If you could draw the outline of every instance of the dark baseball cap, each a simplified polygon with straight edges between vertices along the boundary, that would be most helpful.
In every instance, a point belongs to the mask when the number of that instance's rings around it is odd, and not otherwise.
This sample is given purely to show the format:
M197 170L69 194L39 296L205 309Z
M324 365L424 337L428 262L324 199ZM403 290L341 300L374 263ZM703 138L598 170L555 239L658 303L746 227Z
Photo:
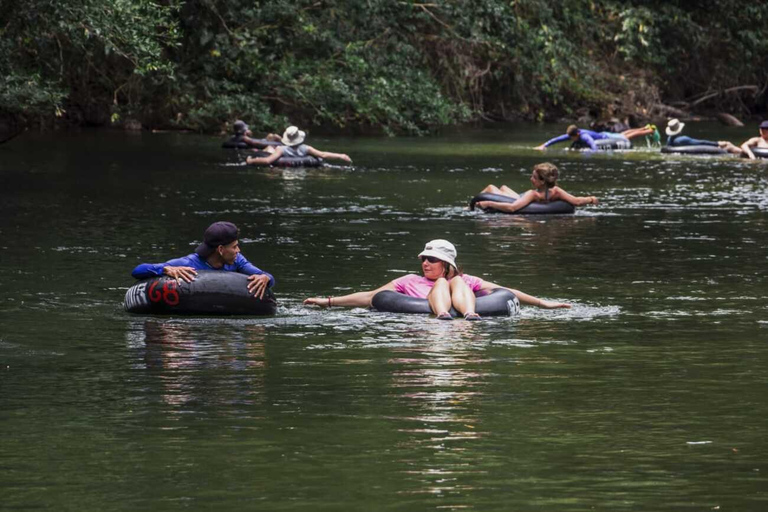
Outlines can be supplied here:
M768 120L763 120L759 126L760 129L768 129Z
M233 126L233 127L235 135L238 135L245 134L249 128L249 127L245 122L241 120L236 120Z
M212 224L207 228L204 234L204 241L196 248L195 252L200 256L206 258L212 254L220 245L227 245L238 239L239 231L236 225L230 222L220 221Z

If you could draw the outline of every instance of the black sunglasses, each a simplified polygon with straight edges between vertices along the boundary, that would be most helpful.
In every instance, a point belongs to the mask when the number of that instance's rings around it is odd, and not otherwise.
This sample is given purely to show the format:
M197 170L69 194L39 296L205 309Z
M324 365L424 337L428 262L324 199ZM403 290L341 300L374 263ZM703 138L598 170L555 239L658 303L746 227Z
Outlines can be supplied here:
M433 264L443 261L438 258L433 256L422 256L421 259L422 263L425 259L426 260Z

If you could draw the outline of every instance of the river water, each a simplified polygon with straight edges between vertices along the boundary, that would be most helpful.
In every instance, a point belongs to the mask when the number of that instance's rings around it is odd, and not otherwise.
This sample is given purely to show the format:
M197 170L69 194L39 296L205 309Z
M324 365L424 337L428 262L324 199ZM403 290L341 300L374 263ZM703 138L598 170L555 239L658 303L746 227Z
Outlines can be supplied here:
M317 148L348 152L355 165L305 169L264 169L242 166L236 152L219 149L219 139L187 134L126 134L101 131L24 136L0 147L0 482L2 510L379 510L652 511L709 510L762 511L768 507L768 298L765 269L768 252L768 165L729 158L664 157L649 151L591 155L554 149L544 154L528 149L563 127L509 126L458 131L429 138L309 138ZM122 301L136 263L161 261L192 252L207 224L230 219L241 228L243 254L277 277L278 316L241 319L140 317L123 312ZM520 317L467 322L336 308L324 310L302 306L303 299L377 287L402 274L419 271L418 252L433 237L454 241L465 272L545 298L572 302L571 310L547 311L524 307ZM547 159L561 167L560 185L575 195L597 195L602 203L563 217L522 217L468 212L465 202L490 182L527 190L531 166ZM755 131L703 126L690 134L742 141Z

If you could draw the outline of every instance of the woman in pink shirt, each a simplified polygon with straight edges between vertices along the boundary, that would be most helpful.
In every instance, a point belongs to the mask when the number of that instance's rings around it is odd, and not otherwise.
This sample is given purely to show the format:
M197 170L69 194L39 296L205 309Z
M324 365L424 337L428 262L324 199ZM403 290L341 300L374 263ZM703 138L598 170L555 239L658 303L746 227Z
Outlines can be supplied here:
M457 254L454 245L446 240L438 239L430 241L419 255L422 262L422 276L411 274L398 278L375 290L359 292L339 297L317 297L305 299L304 304L326 307L334 306L369 307L374 296L379 292L389 290L414 297L427 299L432 310L436 314L438 319L451 320L449 311L452 306L468 320L477 320L481 317L475 312L475 293L481 291L489 292L497 288L505 288L515 294L521 303L538 306L546 309L563 308L571 308L568 304L542 300L514 289L507 288L461 272L455 261Z

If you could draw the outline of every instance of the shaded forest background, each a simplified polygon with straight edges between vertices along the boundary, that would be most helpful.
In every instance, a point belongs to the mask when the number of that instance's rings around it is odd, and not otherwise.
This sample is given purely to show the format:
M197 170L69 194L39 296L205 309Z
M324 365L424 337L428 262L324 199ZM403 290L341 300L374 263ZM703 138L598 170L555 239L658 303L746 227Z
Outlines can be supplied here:
M635 124L670 116L728 112L743 117L766 111L768 73L768 2L725 0L708 1L514 0L440 0L420 2L388 0L154 0L0 0L0 119L15 126L36 128L83 125L187 129L218 133L236 118L246 119L256 131L280 131L287 123L360 131L420 133L443 126L480 120L629 119Z

